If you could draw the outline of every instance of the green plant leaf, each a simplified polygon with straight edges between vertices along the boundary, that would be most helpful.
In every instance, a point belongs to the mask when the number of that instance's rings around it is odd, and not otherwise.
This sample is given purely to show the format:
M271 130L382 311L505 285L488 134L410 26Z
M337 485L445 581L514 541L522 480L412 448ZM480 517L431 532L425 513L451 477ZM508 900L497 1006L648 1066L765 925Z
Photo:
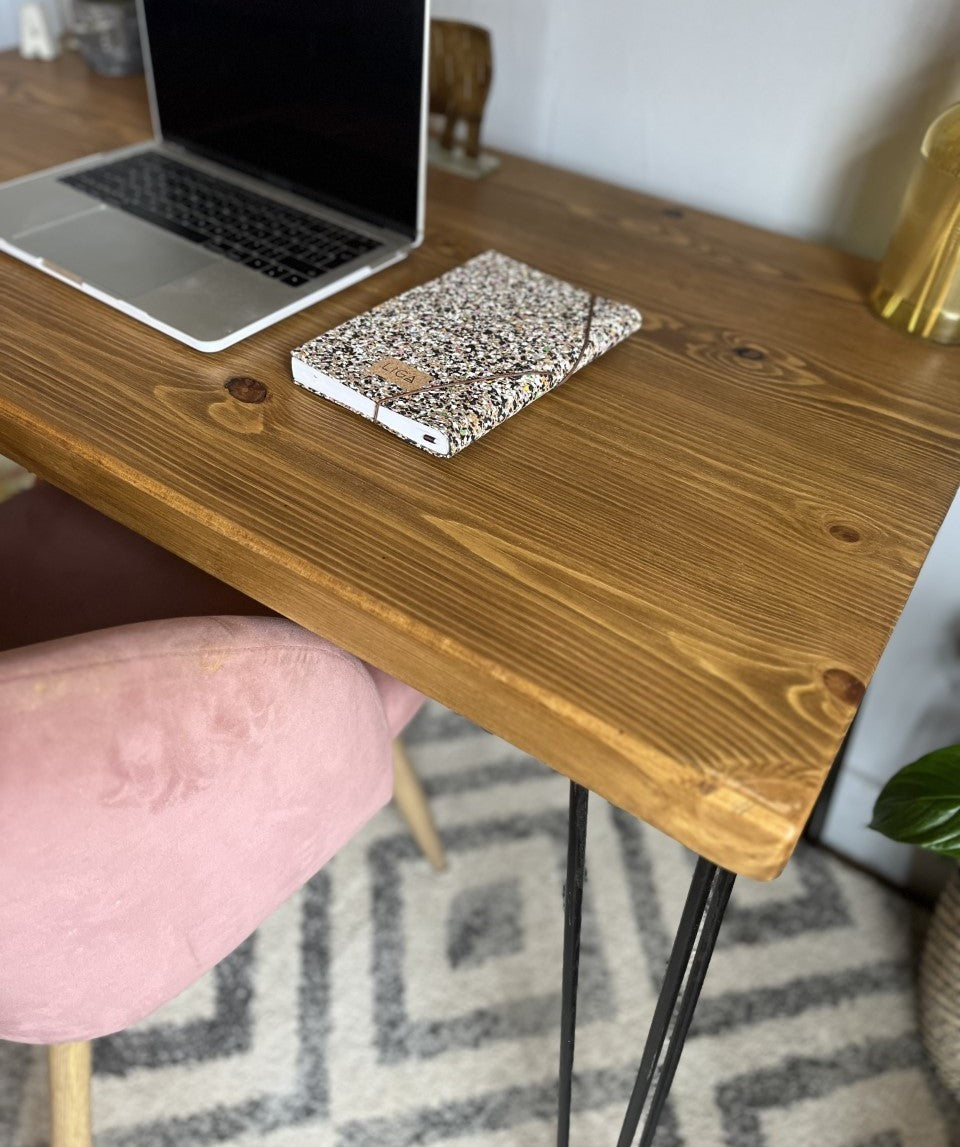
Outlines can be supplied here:
M897 841L917 846L960 860L960 744L933 751L904 767L887 782L875 802L873 818L869 827Z

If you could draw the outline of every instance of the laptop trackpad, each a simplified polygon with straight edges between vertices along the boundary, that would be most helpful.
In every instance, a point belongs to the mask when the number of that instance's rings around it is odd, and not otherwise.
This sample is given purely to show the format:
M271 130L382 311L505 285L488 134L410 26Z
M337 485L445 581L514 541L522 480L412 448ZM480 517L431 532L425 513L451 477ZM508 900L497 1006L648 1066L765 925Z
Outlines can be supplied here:
M219 262L216 258L190 244L120 211L107 208L101 211L22 235L18 239L18 246L51 262L112 296L127 299L194 273L204 266Z

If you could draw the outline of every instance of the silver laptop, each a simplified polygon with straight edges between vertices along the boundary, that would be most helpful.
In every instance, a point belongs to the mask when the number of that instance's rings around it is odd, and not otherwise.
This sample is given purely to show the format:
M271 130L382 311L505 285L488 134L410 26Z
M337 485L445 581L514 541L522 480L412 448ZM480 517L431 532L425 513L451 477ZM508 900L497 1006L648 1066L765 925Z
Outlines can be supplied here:
M428 14L424 0L141 0L141 25L155 139L0 185L0 248L201 351L217 351L397 261L423 240Z

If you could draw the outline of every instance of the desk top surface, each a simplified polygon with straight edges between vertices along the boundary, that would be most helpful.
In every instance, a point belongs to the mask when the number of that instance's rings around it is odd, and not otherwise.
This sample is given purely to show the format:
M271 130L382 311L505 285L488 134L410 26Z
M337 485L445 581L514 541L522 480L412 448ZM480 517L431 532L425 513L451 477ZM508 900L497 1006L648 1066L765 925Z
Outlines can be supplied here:
M789 857L953 493L960 473L960 350L922 344L885 327L864 304L873 267L843 254L507 156L500 172L479 184L431 173L426 244L404 262L218 355L196 353L10 258L0 256L0 451L304 625L394 673L729 869L758 878L774 877ZM641 309L644 331L451 461L432 458L291 384L288 350L340 321L491 247ZM150 133L142 81L94 79L75 56L46 64L0 55L0 179L136 140ZM223 388L236 375L257 378L269 389L264 404L243 405Z

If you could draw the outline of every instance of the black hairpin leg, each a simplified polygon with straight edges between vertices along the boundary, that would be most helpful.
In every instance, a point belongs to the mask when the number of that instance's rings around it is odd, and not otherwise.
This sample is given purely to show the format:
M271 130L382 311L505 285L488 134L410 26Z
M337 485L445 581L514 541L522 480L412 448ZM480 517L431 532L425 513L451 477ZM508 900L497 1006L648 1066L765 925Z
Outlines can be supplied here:
M557 1147L568 1147L571 1103L578 977L579 973L580 941L588 802L588 790L571 781L569 809L567 869L563 898L565 914L562 985L560 1068L559 1079Z
M667 1047L646 1116L638 1147L650 1147L675 1074L736 876L703 858L698 858L665 974L617 1147L632 1147L665 1042ZM569 1147L569 1138L585 860L588 801L588 790L571 781L569 808L567 870L564 892L564 935L557 1147Z
M676 1014L667 1049L648 1110L638 1147L650 1147L673 1080L735 878L734 874L699 857L696 866L648 1035L636 1081L616 1147L631 1147L670 1025L671 1017ZM690 969L684 986L688 965Z

